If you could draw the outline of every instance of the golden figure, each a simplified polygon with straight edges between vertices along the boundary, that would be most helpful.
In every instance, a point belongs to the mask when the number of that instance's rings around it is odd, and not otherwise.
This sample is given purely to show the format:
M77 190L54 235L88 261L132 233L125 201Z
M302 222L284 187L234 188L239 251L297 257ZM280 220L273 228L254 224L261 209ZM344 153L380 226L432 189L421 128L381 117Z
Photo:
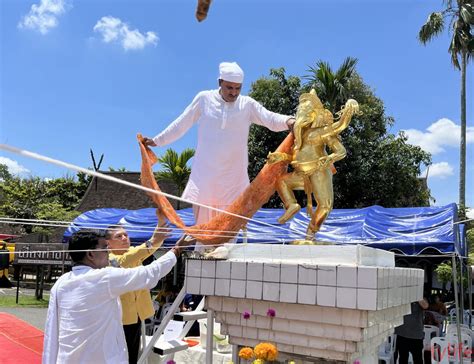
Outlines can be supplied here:
M286 211L279 219L278 223L284 223L294 216L301 208L297 202L293 190L302 190L306 191L308 202L307 211L311 219L307 231L307 239L312 240L332 209L333 203L332 164L346 156L346 151L340 140L339 134L347 127L353 115L359 112L358 102L350 98L339 113L340 117L335 123L332 112L324 108L314 89L300 96L294 128L295 141L292 150L292 154L280 153L269 153L267 162L271 164L284 161L290 163L295 170L277 179L277 191L284 204ZM317 206L314 212L312 206L312 194L316 200ZM327 154L326 147L333 153Z

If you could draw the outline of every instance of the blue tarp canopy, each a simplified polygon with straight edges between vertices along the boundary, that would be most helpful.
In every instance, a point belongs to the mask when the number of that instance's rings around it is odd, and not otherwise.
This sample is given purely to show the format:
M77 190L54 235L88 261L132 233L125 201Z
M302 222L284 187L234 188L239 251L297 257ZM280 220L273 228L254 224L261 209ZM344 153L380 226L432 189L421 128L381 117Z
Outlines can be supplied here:
M387 208L376 206L359 209L334 209L316 236L318 240L339 244L360 244L410 255L416 255L424 253L465 254L464 231L460 225L455 223L457 219L457 208L454 203L445 206L437 207ZM67 242L73 233L82 228L95 228L102 229L113 224L124 224L128 230L132 243L140 243L149 239L157 223L157 219L154 208L135 210L104 208L86 212L77 217L65 233L63 241ZM303 210L289 222L283 225L278 224L277 219L283 213L283 209L260 209L248 224L247 238L249 243L285 243L304 238L309 219ZM177 211L184 223L188 226L195 224L192 209L184 209ZM173 245L183 232L177 228L165 242L166 246ZM242 232L238 237L239 242L243 240Z

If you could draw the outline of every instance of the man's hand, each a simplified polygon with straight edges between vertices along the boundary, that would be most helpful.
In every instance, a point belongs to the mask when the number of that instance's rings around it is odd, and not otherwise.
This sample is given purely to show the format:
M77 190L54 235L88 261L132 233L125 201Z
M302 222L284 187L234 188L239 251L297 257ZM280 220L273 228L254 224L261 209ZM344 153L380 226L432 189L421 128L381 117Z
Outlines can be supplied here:
M159 248L162 244L164 240L170 236L171 230L170 228L165 225L164 226L159 224L157 224L153 233L152 237L150 239L150 243L151 241L153 247L155 248Z
M288 127L288 128L292 133L293 131L294 125L296 121L296 119L295 118L291 118L287 120L286 123Z
M184 248L191 245L195 245L197 239L192 237L185 234L176 242L176 243L172 250L173 250L176 256L179 256Z
M146 146L150 146L154 147L158 145L153 141L153 139L147 137L143 137L143 142Z

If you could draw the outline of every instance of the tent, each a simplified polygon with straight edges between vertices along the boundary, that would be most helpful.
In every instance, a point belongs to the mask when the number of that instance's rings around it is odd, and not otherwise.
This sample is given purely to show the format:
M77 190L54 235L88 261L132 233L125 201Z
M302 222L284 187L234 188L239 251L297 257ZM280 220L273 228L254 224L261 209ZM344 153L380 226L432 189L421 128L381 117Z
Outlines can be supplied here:
M457 208L454 203L445 206L400 208L384 208L380 206L374 206L358 209L333 209L316 237L321 241L339 244L362 244L407 255L416 255L425 253L454 254L464 256L466 252L464 230L460 224L456 224L457 216ZM128 230L132 243L139 243L149 239L157 222L155 209L151 208L132 210L109 208L103 208L85 212L75 219L65 232L63 241L67 242L73 233L84 227L103 229L112 224L124 224ZM260 209L248 224L246 238L249 243L286 243L303 238L309 219L303 209L289 222L283 225L278 224L277 219L283 213L283 209ZM191 227L194 223L192 208L177 211L186 225ZM183 232L175 230L165 242L165 246L173 245ZM239 242L245 239L242 232L238 237Z

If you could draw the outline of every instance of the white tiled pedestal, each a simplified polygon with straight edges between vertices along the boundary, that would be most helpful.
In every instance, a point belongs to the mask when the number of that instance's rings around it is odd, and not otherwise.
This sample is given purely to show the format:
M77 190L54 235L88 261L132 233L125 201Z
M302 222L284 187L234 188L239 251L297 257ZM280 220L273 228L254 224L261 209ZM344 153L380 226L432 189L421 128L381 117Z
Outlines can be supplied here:
M410 303L423 298L423 271L419 269L395 268L393 253L360 246L291 246L259 244L237 246L226 261L198 260L186 260L186 292L193 294L206 295L206 306L215 311L215 320L221 324L222 333L229 335L231 343L242 346L253 346L264 341L275 343L279 351L289 358L294 355L335 360L352 363L356 360L369 364L373 360L377 364L377 348L394 329L403 323L403 316L410 313ZM268 309L275 310L275 317L268 317ZM243 312L248 312L251 316L245 320Z

